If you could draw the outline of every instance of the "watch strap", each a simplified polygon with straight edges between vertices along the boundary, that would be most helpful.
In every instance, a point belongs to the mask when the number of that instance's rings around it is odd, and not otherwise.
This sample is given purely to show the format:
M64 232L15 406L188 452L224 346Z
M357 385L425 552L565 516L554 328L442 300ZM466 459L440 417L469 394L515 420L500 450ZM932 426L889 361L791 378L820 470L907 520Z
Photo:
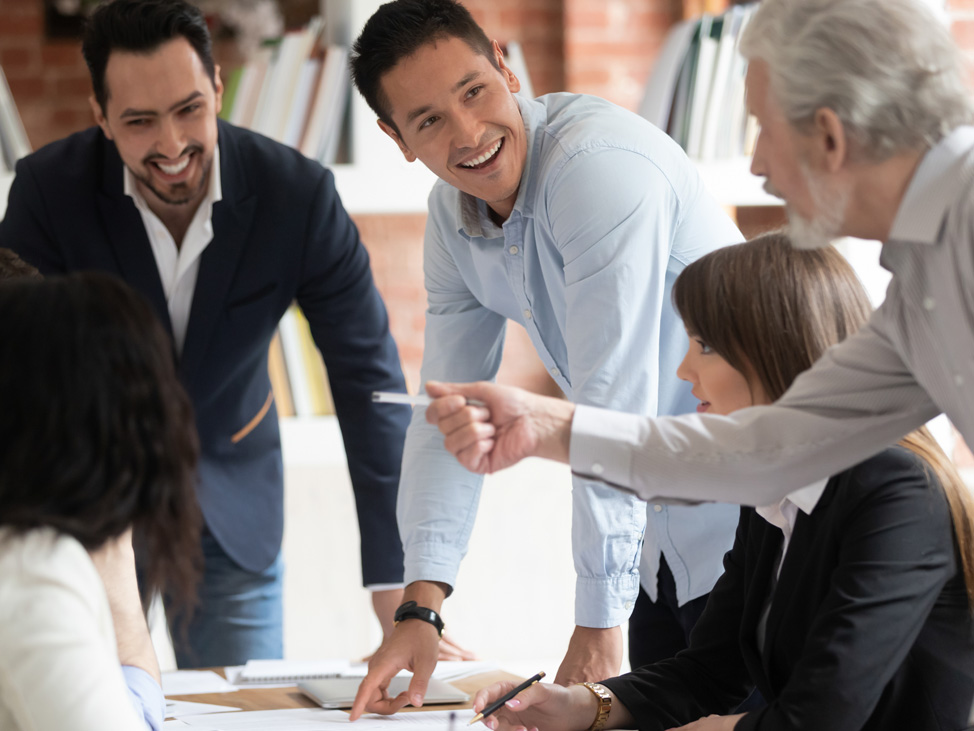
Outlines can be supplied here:
M394 615L394 624L397 625L402 621L409 619L416 619L427 622L435 627L440 637L442 637L444 629L444 624L439 614L435 611L429 608L419 606L416 601L407 601L401 605L396 611Z
M608 688L598 683L588 682L577 683L587 688L596 698L599 704L596 716L593 722L587 731L602 731L606 724L611 709L612 701L612 695Z

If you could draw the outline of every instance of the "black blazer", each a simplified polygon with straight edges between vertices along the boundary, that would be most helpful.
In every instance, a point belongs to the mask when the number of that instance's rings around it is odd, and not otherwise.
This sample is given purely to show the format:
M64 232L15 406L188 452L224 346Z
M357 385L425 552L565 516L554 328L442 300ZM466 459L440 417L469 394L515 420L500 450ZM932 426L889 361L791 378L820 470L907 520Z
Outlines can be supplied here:
M267 567L279 552L283 529L283 473L278 422L271 400L266 354L277 324L289 304L296 299L310 323L314 339L326 362L358 507L365 584L402 581L402 551L395 520L395 504L408 408L372 405L371 390L405 390L396 346L389 332L386 309L373 283L367 254L337 194L332 173L293 150L254 133L220 122L218 136L223 197L212 209L214 237L202 255L187 332L177 371L194 405L201 444L198 495L208 528L233 560L254 572ZM167 305L145 228L132 199L123 193L123 166L115 146L96 127L46 146L18 163L4 220L0 224L0 246L11 248L46 274L96 269L120 276L148 299L162 323L171 332Z
M605 682L636 717L640 729L668 729L707 715L730 713L755 684L769 705L749 714L736 725L737 730L760 729L956 731L970 728L974 690L974 629L957 558L946 497L913 454L896 446L830 479L813 514L799 513L769 612L764 650L759 653L755 634L770 587L783 538L780 530L750 509L743 509L734 545L724 558L725 572L718 581L685 650L671 659Z

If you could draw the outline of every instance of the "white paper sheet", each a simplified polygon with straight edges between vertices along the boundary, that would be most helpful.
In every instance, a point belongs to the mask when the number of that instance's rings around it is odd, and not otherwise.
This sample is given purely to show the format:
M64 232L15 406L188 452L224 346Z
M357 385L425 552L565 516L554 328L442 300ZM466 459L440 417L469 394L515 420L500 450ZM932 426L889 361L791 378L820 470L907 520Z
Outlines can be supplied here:
M234 692L238 689L229 683L215 672L209 671L183 671L162 672L162 688L165 696L176 695L187 695L207 693L215 693Z
M214 704L201 703L179 700L166 700L165 718L178 718L187 716L207 714L227 712L240 711L240 708L225 706Z
M474 714L470 709L455 711L405 712L389 716L365 715L352 725L346 712L338 711L328 711L320 709L290 709L271 711L261 711L221 714L217 716L193 716L182 719L183 724L197 731L328 731L393 731L408 728L412 731L461 731Z

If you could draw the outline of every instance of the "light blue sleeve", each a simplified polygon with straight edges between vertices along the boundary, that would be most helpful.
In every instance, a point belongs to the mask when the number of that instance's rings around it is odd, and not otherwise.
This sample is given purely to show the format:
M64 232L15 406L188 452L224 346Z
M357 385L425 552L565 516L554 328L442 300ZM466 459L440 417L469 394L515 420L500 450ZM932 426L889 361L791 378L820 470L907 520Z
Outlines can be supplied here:
M122 665L121 669L128 689L130 700L138 716L144 720L146 729L150 731L161 731L165 714L165 699L160 686L156 680L143 669L133 666Z
M676 191L659 168L643 155L620 149L602 147L576 154L548 179L547 219L564 265L566 314L564 325L573 402L655 416L662 398L672 401L672 394L660 392L660 365L674 370L682 354L660 353L660 322L679 323L670 314L669 283L683 264L671 260L672 243L682 212ZM602 484L575 478L573 488L573 550L576 572L576 624L591 627L614 627L627 620L639 590L639 555L646 519L644 502ZM665 380L669 388L676 382L670 372Z
M426 423L423 408L416 408L406 435L397 513L405 557L405 584L420 580L437 581L453 586L475 519L483 477L466 470L443 446L443 437L435 426ZM428 301L421 382L440 380L460 382L494 379L501 360L506 320L501 315L482 307L464 282L453 257L440 232L432 199L424 245L424 270Z

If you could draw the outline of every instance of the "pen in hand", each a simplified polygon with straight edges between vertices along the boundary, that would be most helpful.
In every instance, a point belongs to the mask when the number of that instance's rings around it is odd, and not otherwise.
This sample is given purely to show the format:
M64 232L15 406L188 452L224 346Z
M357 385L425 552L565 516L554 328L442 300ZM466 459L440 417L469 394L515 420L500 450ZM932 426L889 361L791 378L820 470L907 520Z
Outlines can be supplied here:
M468 725L471 725L484 718L492 714L501 708L518 694L532 685L538 682L545 676L545 672L541 671L524 682L517 686L493 703L472 718Z
M377 403L403 404L413 406L429 406L432 402L432 398L425 394L411 395L403 393L393 392L374 391L372 394L372 402ZM484 403L475 399L467 399L467 404L474 406L484 406Z

